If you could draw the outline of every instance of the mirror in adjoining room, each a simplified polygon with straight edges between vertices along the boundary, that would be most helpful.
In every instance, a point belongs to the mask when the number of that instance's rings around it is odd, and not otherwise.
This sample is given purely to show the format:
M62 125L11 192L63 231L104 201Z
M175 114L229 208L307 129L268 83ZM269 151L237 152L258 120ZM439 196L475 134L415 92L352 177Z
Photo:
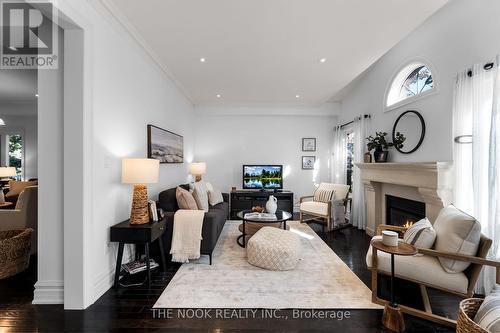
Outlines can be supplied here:
M397 133L401 133L406 139L404 143L403 147L395 147L398 151L404 154L409 154L415 152L419 148L423 141L425 134L425 123L424 119L420 113L413 110L409 110L402 113L397 119L394 124L392 134L393 140L395 140Z

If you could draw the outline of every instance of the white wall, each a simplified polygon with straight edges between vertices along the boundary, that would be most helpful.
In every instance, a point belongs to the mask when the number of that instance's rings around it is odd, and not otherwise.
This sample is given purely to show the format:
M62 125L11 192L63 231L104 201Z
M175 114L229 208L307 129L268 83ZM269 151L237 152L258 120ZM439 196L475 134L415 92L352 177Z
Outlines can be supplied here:
M491 62L500 50L498 35L500 28L500 1L494 0L475 1L465 0L452 0L374 64L342 100L342 114L339 122L351 121L355 114L372 113L372 132L383 130L391 134L394 121L403 111L411 109L419 111L425 119L427 131L423 144L415 153L404 155L394 150L390 151L390 159L394 161L452 161L452 107L454 78L459 71L465 70L473 64ZM407 62L415 58L427 59L433 69L438 88L437 93L394 110L384 113L385 91L393 75Z
M60 63L58 70L39 70L38 77L38 147L39 151L38 168L39 183L38 196L38 243L37 280L34 293L33 304L42 304L61 303L64 295L64 289L63 272L64 268L63 259L64 252L63 244L64 234L63 213L64 201L72 199L64 197L62 176L64 171L63 156L64 137L63 132L64 102L63 90L64 82L63 78L64 70L63 63L64 51L62 47L63 31L59 29L59 52L58 56Z
M233 185L238 188L242 188L242 164L284 164L284 189L294 192L296 204L300 196L313 194L314 183L330 180L330 164L332 132L336 119L336 105L329 110L321 110L313 108L289 108L251 107L247 108L227 107L197 107L196 128L196 149L195 160L207 162L207 173L203 178L224 191L229 191ZM301 159L302 155L307 156L314 155L318 161L317 170L301 170ZM317 141L317 152L301 152L301 143L303 137L315 137Z
M0 128L0 133L4 133L8 134L13 131L22 133L24 137L24 177L26 180L30 178L36 178L38 174L37 170L38 166L37 130L37 107L36 103L0 103L0 118L5 121L6 125ZM5 165L5 162L2 155L2 165Z
M59 9L84 30L84 117L84 140L88 154L83 171L87 178L85 197L89 197L85 223L82 229L85 249L84 261L85 269L84 289L85 295L83 304L71 304L72 308L82 308L91 304L112 286L118 244L109 243L109 227L128 218L130 210L132 186L121 184L121 159L125 157L147 157L147 124L153 124L185 136L185 159L190 160L193 155L194 142L193 119L194 113L193 106L166 75L99 2L71 0L57 3ZM155 198L159 191L186 181L188 163L171 165L160 165L160 182L149 187L150 197ZM47 118L40 126L62 131L62 118L50 125ZM49 238L56 243L62 242L62 226ZM60 250L59 255L49 258L55 262L52 266L59 267L63 254ZM63 273L59 268L54 279L59 284ZM81 263L68 260L65 263L79 267ZM61 156L63 147L55 147L55 151ZM48 285L50 281L38 281L40 285ZM64 221L64 225L69 227L71 221ZM71 253L64 253L65 257L71 258ZM51 268L51 264L47 264L47 269ZM72 268L64 267L66 271Z
M193 153L193 109L191 104L177 89L134 41L115 26L102 18L96 12L88 11L88 17L93 23L92 49L97 53L93 60L93 143L92 152L93 156L92 183L93 202L91 254L92 270L94 281L94 298L98 297L110 287L114 273L117 245L109 243L109 227L128 218L130 213L132 186L121 184L121 159L125 157L147 157L147 124L153 124L184 136L185 140L185 157L188 161ZM160 191L185 181L187 174L187 164L160 165L160 180L158 184L149 186L149 193L154 199Z

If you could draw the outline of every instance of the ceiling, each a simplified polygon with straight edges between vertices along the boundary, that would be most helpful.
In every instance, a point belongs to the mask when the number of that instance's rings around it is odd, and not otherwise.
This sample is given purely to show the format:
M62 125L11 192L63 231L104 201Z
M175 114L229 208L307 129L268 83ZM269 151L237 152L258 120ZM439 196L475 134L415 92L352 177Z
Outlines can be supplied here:
M141 40L182 89L195 104L299 104L318 105L329 100L391 48L447 2L446 0L230 0L102 0L132 33Z
M13 102L36 102L37 82L37 70L17 69L2 69L0 72L0 103Z

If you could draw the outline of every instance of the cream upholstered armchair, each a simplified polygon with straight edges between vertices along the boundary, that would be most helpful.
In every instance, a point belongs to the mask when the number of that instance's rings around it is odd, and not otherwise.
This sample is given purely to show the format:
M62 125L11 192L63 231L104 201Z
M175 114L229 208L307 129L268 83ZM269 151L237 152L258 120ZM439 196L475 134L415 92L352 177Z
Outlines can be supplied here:
M327 231L331 231L335 225L341 224L345 222L345 209L350 186L343 184L321 183L316 190L315 195L300 197L300 223L313 221L322 222L326 223ZM333 191L332 199L326 202L323 200L319 199L317 193L320 191Z
M476 244L477 248L471 256L458 252L454 249L443 250L443 245L438 251L437 244L440 238L446 238L446 233L455 239L460 232L460 221L456 219L450 223L451 229L437 228L437 218L435 223L436 229L436 239L432 249L417 248L419 254L412 256L395 256L394 275L399 278L418 284L420 289L424 308L419 309L399 304L402 312L452 327L456 327L456 321L450 318L441 316L433 313L430 300L426 288L432 288L467 298L472 296L481 271L484 266L491 266L496 268L496 281L500 284L500 262L486 259L487 254L493 241L480 232L480 228L477 237L478 241ZM384 252L378 251L370 246L366 258L366 263L372 274L372 302L383 305L388 304L388 301L378 297L378 274L391 275L391 255ZM377 235L373 238L380 238L383 230L389 230L405 233L408 228L382 224L377 227ZM447 268L449 263L461 265L466 264L465 269L452 272ZM451 246L448 237L447 243ZM448 260L445 266L443 261ZM464 244L462 248L469 246Z
M30 228L34 230L31 239L31 253L35 253L37 249L37 222L38 186L27 186L20 194L14 210L0 210L0 231L13 230L18 230L26 228Z

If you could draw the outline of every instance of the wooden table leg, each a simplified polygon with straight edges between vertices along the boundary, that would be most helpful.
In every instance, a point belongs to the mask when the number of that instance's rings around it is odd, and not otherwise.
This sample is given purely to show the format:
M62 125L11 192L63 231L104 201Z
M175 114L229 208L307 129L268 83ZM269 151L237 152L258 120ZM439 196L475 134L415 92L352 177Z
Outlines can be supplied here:
M166 273L166 263L164 249L163 244L162 237L160 237L158 238L160 253L161 251L161 257L163 268L163 272Z
M121 270L121 266L123 254L124 245L125 244L120 242L119 244L115 272L114 287L117 288L119 287L119 279Z
M389 304L385 304L382 320L383 325L387 328L396 332L403 332L405 329L405 325L404 321L403 314L399 306L393 307Z
M246 232L245 223L245 219L243 219L242 228L242 247L245 248L246 246Z
M147 273L148 285L149 290L151 287L151 274L150 265L149 248L149 243L145 243L146 262Z

